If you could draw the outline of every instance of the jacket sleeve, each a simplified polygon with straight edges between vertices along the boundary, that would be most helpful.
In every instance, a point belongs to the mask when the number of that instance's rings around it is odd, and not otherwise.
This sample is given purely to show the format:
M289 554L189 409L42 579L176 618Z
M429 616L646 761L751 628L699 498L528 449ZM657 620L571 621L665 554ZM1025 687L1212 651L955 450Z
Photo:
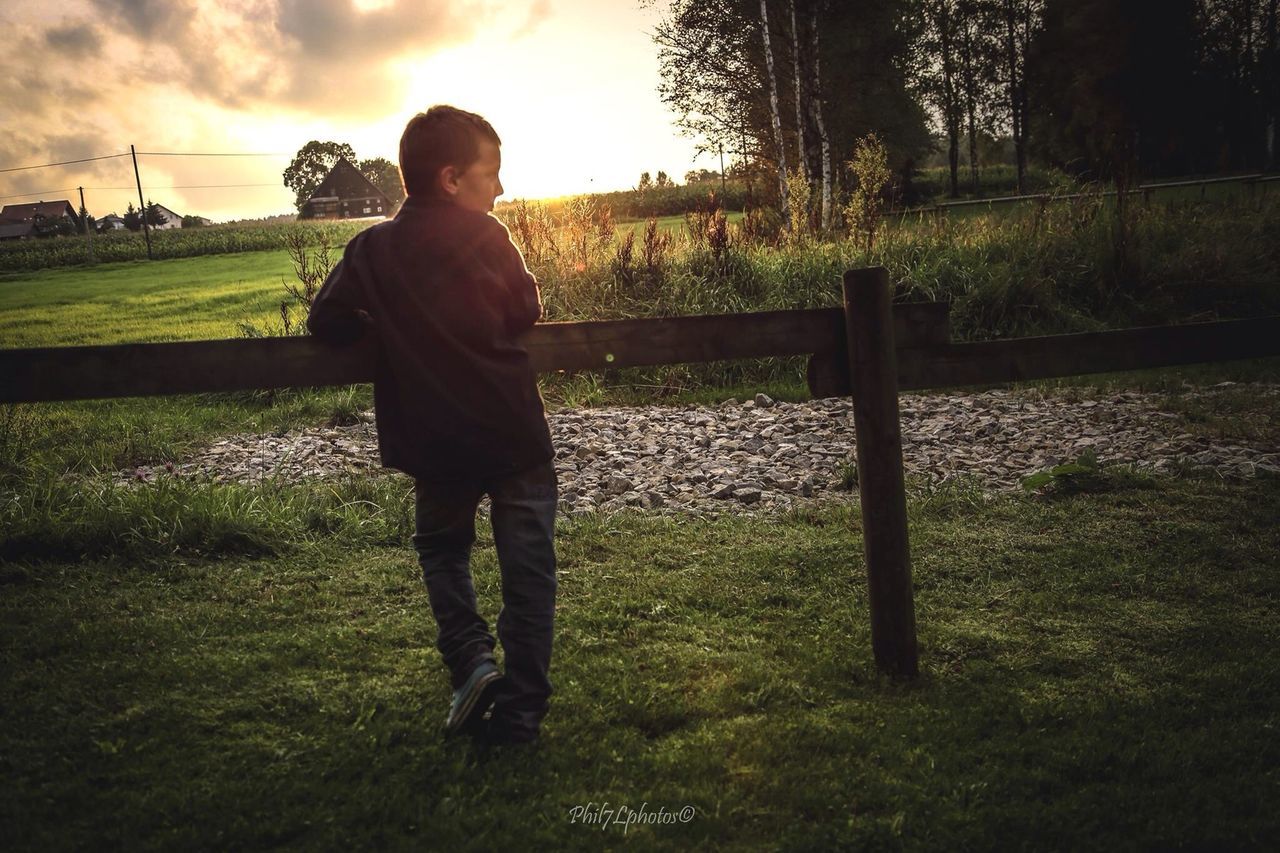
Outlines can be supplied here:
M345 249L344 256L332 270L312 302L307 321L307 327L311 334L326 343L336 345L350 344L360 339L371 324L365 287L358 270L353 249L358 242L354 238Z
M503 262L504 282L506 289L506 297L504 307L506 333L514 337L529 329L542 317L543 311L539 287L536 279L528 269L519 250L511 239L504 226L499 248Z

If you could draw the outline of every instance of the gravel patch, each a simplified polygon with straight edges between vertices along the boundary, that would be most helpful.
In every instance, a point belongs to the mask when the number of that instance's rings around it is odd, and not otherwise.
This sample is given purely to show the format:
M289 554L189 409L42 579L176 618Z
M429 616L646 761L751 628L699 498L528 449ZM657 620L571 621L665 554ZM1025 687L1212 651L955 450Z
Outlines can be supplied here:
M854 456L852 405L848 397L779 404L762 394L751 400L714 406L602 408L561 411L548 416L557 455L562 512L573 514L634 508L712 516L725 512L775 512L803 502L848 498L839 488L841 465ZM1182 431L1178 414L1159 410L1160 395L1124 391L1082 401L1021 391L994 390L969 394L903 394L900 400L905 469L909 481L922 479L937 484L965 476L989 491L1017 489L1025 476L1093 451L1103 464L1127 464L1158 473L1194 464L1233 478L1280 473L1280 448L1217 442ZM281 435L235 435L220 440L188 459L118 474L120 482L147 482L172 475L221 482L301 481L356 475L389 476L379 465L372 412L353 425L298 430ZM1261 397L1280 394L1278 385L1226 383L1190 393L1203 396L1244 389Z

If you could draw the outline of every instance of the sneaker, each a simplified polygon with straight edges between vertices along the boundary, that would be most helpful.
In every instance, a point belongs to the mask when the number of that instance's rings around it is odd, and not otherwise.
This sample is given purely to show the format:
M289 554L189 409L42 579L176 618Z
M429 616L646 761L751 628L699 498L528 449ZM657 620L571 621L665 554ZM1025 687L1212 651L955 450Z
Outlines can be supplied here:
M451 736L474 727L474 722L468 727L469 721L480 720L493 704L497 686L502 674L491 660L484 660L478 664L464 683L455 691L445 728L446 735Z
M539 737L538 730L514 725L495 711L495 715L490 719L482 737L485 744L491 746L508 746L535 743Z

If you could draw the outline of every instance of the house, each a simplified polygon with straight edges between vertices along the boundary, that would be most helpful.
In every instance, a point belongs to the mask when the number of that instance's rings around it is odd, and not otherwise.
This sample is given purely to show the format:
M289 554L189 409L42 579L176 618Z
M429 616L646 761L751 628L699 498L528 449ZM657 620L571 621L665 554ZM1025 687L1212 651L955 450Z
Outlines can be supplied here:
M299 215L299 219L335 219L358 218L375 216L386 217L391 214L393 205L389 198L345 158L340 158L333 168L303 205Z
M155 203L154 208L163 218L163 222L149 226L154 230L166 230L182 228L182 216L163 206Z
M114 212L96 220L96 227L99 232L104 232L116 230L122 230L126 228L124 219Z
M79 221L74 208L68 200L41 202L5 205L0 211L0 239L24 239L65 230L65 226L60 220L69 221L73 232Z

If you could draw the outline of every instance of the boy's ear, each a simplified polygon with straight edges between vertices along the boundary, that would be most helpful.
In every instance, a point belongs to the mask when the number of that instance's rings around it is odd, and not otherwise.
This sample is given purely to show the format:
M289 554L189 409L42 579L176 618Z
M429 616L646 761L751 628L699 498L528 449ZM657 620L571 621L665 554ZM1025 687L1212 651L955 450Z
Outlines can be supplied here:
M457 194L459 188L458 179L460 175L460 171L455 165L446 165L439 170L436 175L436 188L441 195L448 196L452 196Z

